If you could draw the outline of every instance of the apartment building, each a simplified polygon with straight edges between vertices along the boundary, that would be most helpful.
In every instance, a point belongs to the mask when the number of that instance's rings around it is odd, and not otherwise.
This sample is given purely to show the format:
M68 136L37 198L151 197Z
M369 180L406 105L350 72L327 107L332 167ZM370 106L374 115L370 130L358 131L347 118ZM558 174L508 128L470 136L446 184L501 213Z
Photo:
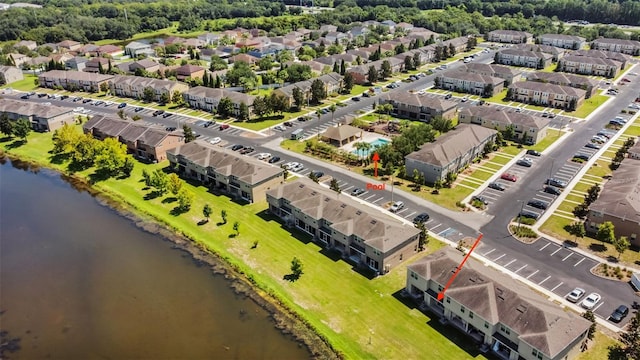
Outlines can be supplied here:
M506 130L509 126L513 127L517 139L521 139L524 143L533 145L546 137L548 127L550 120L539 116L534 116L513 111L506 111L488 106L473 106L461 110L458 115L459 123L473 124L500 131Z
M0 98L0 116L6 116L9 120L13 121L24 118L30 121L33 130L42 132L53 131L61 127L66 123L73 124L75 121L73 115L73 111L69 108L17 100L5 99Z
M472 63L465 64L459 68L460 71L464 71L485 76L500 78L505 80L505 85L507 86L512 83L521 79L522 75L522 71L518 69L506 66L496 64L492 64L476 63L472 62Z
M98 92L102 84L108 84L114 77L113 75L109 75L96 73L90 73L82 71L73 71L54 70L42 73L38 76L39 86L49 88L60 87L70 91L75 91Z
M391 92L386 94L381 95L380 103L384 104L388 103L393 105L393 109L391 113L393 116L428 122L434 117L439 116L445 119L453 119L455 116L457 103L452 101L446 100L441 97L433 97L407 92Z
M608 51L602 50L595 50L591 49L589 50L580 50L572 51L569 55L580 56L609 59L610 60L616 61L621 63L621 70L625 70L627 63L631 61L632 57L629 55L617 52Z
M234 110L234 115L238 116L240 107L243 102L248 107L251 114L255 96L245 94L220 88L210 88L201 86L197 86L189 89L189 90L183 93L184 100L191 107L195 109L200 109L212 112L216 110L221 99L225 98L229 98L233 104Z
M621 63L616 61L603 58L569 55L558 61L558 70L563 72L574 73L584 75L592 75L601 76L609 78L614 78L621 69Z
M572 111L578 108L584 102L586 94L585 90L575 88L568 86L558 85L533 81L522 81L510 85L507 95L510 99L521 102L550 107L565 109Z
M127 97L137 99L146 99L145 90L149 93L153 94L153 101L161 102L164 94L172 98L173 94L178 92L183 94L189 90L188 84L175 81L155 79L136 76L126 76L116 75L109 81L109 85L111 93L122 97Z
M470 340L481 344L497 358L512 360L567 360L576 358L581 352L581 348L586 340L591 323L576 313L567 310L509 276L471 257L445 292L443 301L437 301L438 293L442 292L463 258L463 253L450 247L446 247L407 266L405 293L419 305L420 309L427 310L439 317L441 322L461 330Z
M442 135L433 142L424 144L419 150L409 154L405 158L405 166L407 174L413 174L415 169L419 173L423 174L426 182L432 184L439 180L445 180L448 173L452 172L457 173L483 153L484 147L487 143L495 141L497 131L480 126L467 124L460 124L454 129Z
M341 254L342 258L354 263L363 268L367 268L379 274L384 274L416 253L418 245L420 232L416 227L409 225L358 202L351 197L339 194L308 179L303 178L287 183L266 192L270 212L279 217L290 227L294 227L312 236L314 240L324 247L334 250Z
M441 89L450 90L488 97L490 97L502 91L504 87L504 79L496 77L489 76L457 70L452 70L438 74L434 82L434 86Z
M599 81L585 76L556 72L551 73L543 72L532 72L527 75L527 80L553 84L557 85L568 86L584 90L586 91L585 100L591 97L595 89L598 89Z
M552 46L539 44L518 44L513 46L513 49L523 50L543 53L552 55L552 62L556 62L566 54L564 49Z
M573 35L555 34L543 34L538 37L539 43L543 45L553 46L559 48L577 50L582 48L586 43L586 39L583 37Z
M23 79L23 75L22 70L17 67L13 66L0 66L0 85L10 84L14 82L19 81Z
M170 163L170 167L181 176L197 180L214 191L219 191L230 195L236 199L251 202L264 201L266 197L266 192L277 187L284 182L283 169L252 157L245 156L232 151L204 141L196 140L167 151L167 157Z
M640 41L629 40L608 38L600 38L595 40L591 44L591 49L599 50L603 50L622 53L634 56L640 56Z
M494 58L494 62L500 64L527 67L537 69L542 69L552 64L553 55L545 53L511 48L504 49L497 52Z
M293 89L297 88L301 90L305 99L308 101L311 99L311 88L312 84L315 80L319 80L323 83L327 94L338 93L342 87L343 81L343 77L337 73L332 72L321 76L307 80L294 83L274 90L274 93L280 96L287 98L289 102L289 106L293 106L294 102L293 93Z
M495 30L487 33L487 41L515 44L524 43L530 42L533 36L531 33L526 32L522 31L506 30Z

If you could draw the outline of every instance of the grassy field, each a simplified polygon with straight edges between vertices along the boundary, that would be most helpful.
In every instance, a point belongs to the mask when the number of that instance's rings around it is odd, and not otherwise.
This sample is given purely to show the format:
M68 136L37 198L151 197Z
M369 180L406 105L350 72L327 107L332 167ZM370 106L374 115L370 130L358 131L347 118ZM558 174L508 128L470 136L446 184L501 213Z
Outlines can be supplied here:
M594 340L590 345L588 350L579 354L576 358L576 360L600 360L607 359L609 351L608 350L609 347L614 345L619 342L599 331L596 331Z
M540 141L536 144L532 146L528 147L528 149L530 149L542 152L543 151L550 146L562 136L563 132L558 130L552 129L548 129L547 131L547 135Z
M506 100L506 97L508 89L504 89L504 90L500 92L489 98L485 99L486 102L490 102L500 104L507 104L511 102L510 100Z
M22 80L1 86L0 88L11 88L16 90L25 91L34 91L39 87L35 83L37 76L30 74L25 74Z
M426 315L402 302L396 294L405 286L406 266L400 266L384 276L369 280L353 270L350 264L329 256L305 235L292 233L266 211L266 202L245 205L234 202L227 197L212 194L205 187L188 184L184 185L196 195L191 211L177 216L172 214L174 204L170 196L143 200L149 192L140 180L143 168L149 171L166 166L164 162L156 165L145 165L137 163L131 177L126 179L111 179L95 183L96 188L171 227L210 249L235 266L256 283L265 294L270 294L304 318L340 352L348 359L401 358L421 358L426 354L444 360L483 358L468 343L464 335L441 326ZM16 155L43 163L50 162L48 151L52 146L50 134L30 134L28 144L16 147L13 141L3 141L1 146ZM290 272L290 262L295 255L304 264L304 274L297 282L288 282L282 277ZM196 224L203 219L201 211L204 204L210 204L214 211L210 222L200 226ZM431 238L427 252L432 252L444 245ZM221 224L220 212L224 208L228 213L228 224ZM233 238L232 224L237 221L240 226L239 235ZM91 169L76 174L85 178L92 173ZM66 171L66 162L51 166ZM409 263L423 255L418 253Z
M606 101L610 97L602 95L594 95L590 98L585 100L583 104L575 111L565 113L570 116L574 116L580 118L585 118L588 116Z

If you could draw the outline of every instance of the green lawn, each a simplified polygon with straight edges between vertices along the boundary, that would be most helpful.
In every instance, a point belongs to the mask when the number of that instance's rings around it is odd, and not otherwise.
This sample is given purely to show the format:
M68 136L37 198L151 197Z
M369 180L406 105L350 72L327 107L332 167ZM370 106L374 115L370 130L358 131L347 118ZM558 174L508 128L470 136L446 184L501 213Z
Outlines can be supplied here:
M37 76L30 74L25 74L22 80L1 86L0 88L11 88L16 90L25 91L34 91L39 87L35 83Z
M588 350L579 354L576 358L576 360L600 360L607 359L609 351L608 350L609 347L614 345L619 342L599 331L596 331L594 340L590 344Z
M629 136L633 136L635 137L640 136L640 127L639 122L634 122L634 124L630 125L624 133L625 135ZM620 141L620 145L622 145L623 141Z
M166 166L165 162L154 165L137 164L130 178L118 180L112 179L98 182L95 187L128 204L141 214L150 216L180 232L215 252L250 278L264 293L274 296L284 305L299 314L331 343L344 357L353 359L396 358L421 358L427 353L440 359L454 360L483 357L467 345L464 335L447 329L442 332L439 324L414 308L406 305L394 296L405 285L406 267L400 266L384 276L371 280L355 272L350 264L321 253L322 249L303 235L293 234L265 211L268 205L264 202L248 205L239 204L224 196L213 195L203 186L184 185L196 195L191 211L177 216L170 213L175 205L166 201L170 196L143 201L148 191L140 181L142 169L149 171ZM28 144L10 150L13 154L45 163L49 161L47 152L51 147L51 134L30 134ZM304 273L300 280L292 283L284 280L283 276L289 273L290 261L295 256L304 264ZM201 226L195 224L203 219L201 210L205 203L210 204L214 211L210 222ZM231 239L232 224L237 221L240 225L240 235ZM432 252L444 245L432 239L426 252ZM228 211L228 224L219 224L222 209ZM88 170L76 175L86 176L93 171ZM65 170L66 163L54 167ZM1 144L5 149L12 142L6 142ZM257 247L252 250L253 241L258 241ZM423 256L419 254L407 263Z
M504 89L504 90L500 92L489 98L486 98L485 101L488 102L500 104L507 104L511 102L511 101L506 99L506 97L508 89Z
M537 151L542 152L560 138L563 133L563 132L558 130L552 129L548 129L547 131L547 135L540 141L536 144L532 146L528 147L528 149L536 150Z
M585 100L581 106L575 111L565 113L570 116L574 116L580 118L585 118L588 116L607 100L610 98L608 96L600 95L594 95L590 98Z

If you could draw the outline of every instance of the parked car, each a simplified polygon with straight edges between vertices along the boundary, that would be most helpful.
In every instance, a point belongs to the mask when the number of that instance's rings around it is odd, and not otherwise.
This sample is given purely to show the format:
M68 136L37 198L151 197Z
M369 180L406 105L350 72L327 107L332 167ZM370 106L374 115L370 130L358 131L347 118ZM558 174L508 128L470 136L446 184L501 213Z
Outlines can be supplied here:
M244 147L244 146L240 144L236 144L231 147L231 150L236 151L242 150Z
M271 154L269 153L260 153L257 155L257 159L262 160L263 160L267 159L271 157Z
M92 99L83 99L82 102L86 104L89 103L93 102L92 101Z
M583 153L576 153L575 155L574 153L573 159L577 159L585 161L588 161L590 159L590 155Z
M358 96L352 98L352 100L356 102L360 101L361 100L360 97L356 97Z
M564 188L568 185L567 182L563 181L559 179L553 178L548 178L545 183L545 184L560 188Z
M389 211L394 212L394 213L400 211L405 206L403 202L401 201L397 201L393 203L389 209Z
M227 124L222 124L219 126L219 130L221 131L229 128L231 126Z
M207 128L216 124L216 121L207 121L204 125L205 128Z
M62 95L60 98L60 100L65 100L69 98L71 96L67 95Z
M532 166L532 162L531 159L527 158L521 158L515 163L518 165L526 167L530 167Z
M581 306L586 309L592 309L600 302L601 298L600 294L596 293L591 293L582 301Z
M173 115L172 113L166 112L163 114L162 113L162 118L167 118Z
M291 169L291 170L295 172L299 172L303 170L304 169L304 165L299 163L298 164Z
M544 192L547 193L558 196L561 194L561 189L551 186L545 186L544 188Z
M528 205L532 207L544 210L546 210L548 206L548 203L545 202L540 200L532 199L527 202L527 206Z
M617 120L611 120L609 123L609 125L618 126L622 127L623 125L624 127L624 123L621 122Z
M287 170L291 170L295 167L301 164L298 163L296 162L289 162L281 166Z
M219 143L221 142L221 138L219 137L215 137L207 141L211 144L215 144L214 145Z
M602 144L606 143L608 139L596 135L591 138L591 142L596 142L594 143Z
M426 222L429 220L430 216L428 213L422 213L413 218L413 223L416 224L421 224Z
M99 106L105 103L103 102L105 101L102 101L98 100L100 101L96 101L92 104L95 106Z
M613 312L610 316L610 321L618 323L627 316L629 312L629 308L625 305L619 305Z
M590 143L592 142L585 144L585 147L593 149L600 149L601 147L601 146L595 143Z
M518 216L522 218L528 218L532 219L537 220L539 216L537 213L529 211L524 210L520 212Z
M477 195L475 196L473 196L471 200L473 201L471 202L478 201L482 203L482 204L487 205L489 204L487 200L483 196Z
M160 115L164 113L164 110L157 110L153 112L152 115L153 116L155 117L156 116Z
M293 127L294 125L294 124L288 121L287 121L283 123L283 125L289 127Z
M517 181L517 177L513 174L508 173L504 173L501 175L501 179L506 180L513 182L515 182Z
M145 109L142 107L136 107L134 110L134 112L139 112L141 111Z
M37 94L38 98L46 97L48 94L44 93L41 93Z
M120 109L126 107L127 105L126 103L122 103L118 105L119 110Z
M621 81L624 82L630 82L630 80L626 78L622 78Z
M447 99L447 100L452 98L452 94L451 93L447 93L449 94L445 95L445 99Z
M364 189L360 188L356 188L352 190L351 195L356 197L361 195L365 193L366 191Z
M274 156L272 157L267 161L272 164L277 162L281 160L281 158L277 156Z
M493 182L488 185L489 188L500 191L504 191L505 190L505 186L502 184L497 182Z
M319 179L323 177L324 176L324 172L320 171L311 171L309 175L311 177L316 177L314 178Z
M542 155L541 153L535 150L530 149L528 150L527 150L526 154L529 155L536 156L538 157Z
M282 131L286 131L286 128L282 125L278 125L274 127L275 130Z
M81 97L76 97L73 99L73 103L74 102L82 101L84 99Z
M250 146L249 147L245 147L240 150L240 154L249 154L255 151L255 148Z
M466 96L464 96L461 100L461 102L465 102L469 100L470 99Z
M585 290L581 288L577 287L578 288L573 289L566 297L567 300L571 302L576 303L584 296L585 292Z

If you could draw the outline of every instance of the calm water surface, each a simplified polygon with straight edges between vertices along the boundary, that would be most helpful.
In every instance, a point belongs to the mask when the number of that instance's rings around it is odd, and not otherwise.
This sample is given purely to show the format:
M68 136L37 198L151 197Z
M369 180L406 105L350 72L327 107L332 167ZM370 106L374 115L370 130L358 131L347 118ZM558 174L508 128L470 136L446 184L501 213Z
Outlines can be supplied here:
M181 251L172 249L170 242L140 230L130 221L101 205L87 193L76 191L55 173L43 170L38 174L16 169L7 161L0 169L0 312L0 327L12 338L20 337L21 350L7 355L13 359L309 359L309 352L276 330L267 313L250 299L234 294L225 278L212 274L208 267L199 267Z

